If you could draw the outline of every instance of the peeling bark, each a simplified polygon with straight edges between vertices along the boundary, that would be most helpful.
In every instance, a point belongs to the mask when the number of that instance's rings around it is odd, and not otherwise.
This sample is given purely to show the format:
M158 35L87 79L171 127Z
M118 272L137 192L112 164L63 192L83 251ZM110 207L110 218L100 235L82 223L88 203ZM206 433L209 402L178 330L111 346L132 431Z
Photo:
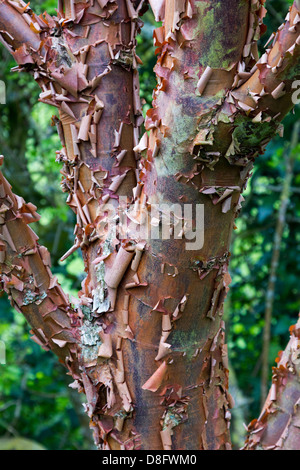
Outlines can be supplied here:
M51 264L50 255L46 248L38 244L38 238L28 224L38 221L39 217L33 204L27 203L21 198L13 194L9 185L0 171L0 250L1 272L1 287L8 295L13 307L24 315L32 327L32 339L44 349L53 351L69 370L71 376L79 378L78 351L78 327L80 323L77 312L73 309L69 300L52 274L50 268Z
M263 30L264 2L243 0L206 2L193 0L149 1L157 17L165 22L153 33L158 56L155 70L158 81L152 109L147 112L146 133L140 140L139 128L143 121L140 104L135 36L141 26L140 16L144 1L118 0L59 1L57 17L37 16L20 0L0 0L0 40L18 62L17 69L30 72L42 89L40 100L59 108L59 119L54 119L63 146L56 158L63 163L62 189L69 193L67 202L77 216L74 244L62 259L81 248L87 275L74 308L49 273L47 256L26 224L36 217L34 207L19 202L3 178L2 196L4 213L2 228L2 281L13 301L33 325L38 340L54 350L67 365L75 380L73 387L87 395L86 408L98 447L102 449L185 449L222 450L231 448L229 430L232 400L228 392L228 371L223 305L230 282L228 271L230 236L243 199L242 195L255 160L276 132L281 132L281 120L292 107L292 82L299 76L300 18L296 2L261 60L258 56L256 42ZM174 217L167 228L174 233L180 225L185 204L204 205L205 221L204 246L200 249L185 249L194 226L182 225L178 239L149 239L140 231L147 220L152 228L159 227L151 207L174 206ZM109 213L110 208L121 210L117 216L133 223L133 228L123 239L114 229ZM16 261L28 242L30 252L23 264ZM53 311L42 309L50 300L54 302ZM26 226L18 238L20 223ZM34 281L45 273L45 279Z
M133 200L133 190L137 181L137 161L140 156L132 150L138 145L140 125L143 121L139 99L139 86L137 68L138 58L135 53L135 36L141 25L138 15L143 6L143 1L104 1L76 3L70 0L59 4L58 16L53 18L46 14L38 17L22 2L0 2L0 25L2 40L19 64L18 70L25 70L32 74L42 89L40 100L59 108L59 119L54 118L63 147L57 154L57 160L63 163L62 176L62 189L69 194L67 202L77 215L74 246L63 256L64 260L78 248L82 250L87 276L79 293L79 303L75 307L78 324L76 330L76 351L79 374L72 374L75 380L73 386L87 394L87 412L90 417L96 443L103 448L109 446L107 438L115 428L116 438L110 438L112 447L120 445L123 422L133 411L131 396L125 381L123 358L120 339L130 336L123 321L122 311L128 297L124 288L120 289L118 301L122 306L119 319L115 307L117 288L128 266L127 262L116 276L114 268L111 275L107 273L110 267L119 266L120 253L125 253L131 259L134 255L129 242L122 248L113 233L106 233L104 229L107 217L105 211L107 203L117 208L119 195L128 196L129 201ZM124 438L127 447L131 448L135 440L129 427Z
M274 41L274 46L265 54L272 59L279 46L282 55L281 66L270 68L266 62L257 65L256 41L259 36L265 11L259 2L249 11L247 2L217 2L213 6L191 1L189 11L184 1L174 10L174 2L166 2L165 23L154 35L159 54L156 70L158 82L153 109L149 111L146 126L150 132L147 159L142 178L148 202L152 204L199 203L205 206L205 243L200 252L193 253L184 249L184 244L173 240L152 242L151 247L143 257L151 291L139 299L145 303L146 297L162 303L170 298L179 299L185 295L189 298L182 319L172 325L172 331L168 336L169 348L164 350L169 362L167 383L178 384L185 390L190 390L187 411L189 417L183 425L172 428L172 441L175 448L222 449L230 447L228 427L225 422L231 418L229 408L231 401L227 389L226 349L223 343L224 329L221 316L223 304L230 281L228 273L229 248L231 232L242 201L241 192L245 187L255 159L262 152L272 136L280 130L280 121L291 104L291 84L286 80L284 97L280 98L272 91L278 87L278 81L289 67L290 48L300 33L289 31L296 17L295 9L291 10L290 17ZM176 266L178 275L171 281L159 273L161 262ZM191 330L195 335L194 353L191 359L187 353L191 343ZM254 76L260 79L260 97L254 85ZM250 103L244 93L251 85L253 90ZM211 39L212 23L217 31ZM143 357L142 346L135 357ZM221 51L231 51L226 56L217 52ZM230 27L232 34L228 34L225 27ZM153 326L148 322L147 331ZM199 394L198 386L203 387ZM181 7L181 16L177 15Z
M279 352L279 356L276 360L278 366L273 368L273 372L272 385L265 404L259 418L251 422L248 427L249 434L244 449L247 450L299 450L300 434L300 388L299 384L300 372L300 357L299 353L300 347L300 318L297 323L290 328L291 337L286 349Z

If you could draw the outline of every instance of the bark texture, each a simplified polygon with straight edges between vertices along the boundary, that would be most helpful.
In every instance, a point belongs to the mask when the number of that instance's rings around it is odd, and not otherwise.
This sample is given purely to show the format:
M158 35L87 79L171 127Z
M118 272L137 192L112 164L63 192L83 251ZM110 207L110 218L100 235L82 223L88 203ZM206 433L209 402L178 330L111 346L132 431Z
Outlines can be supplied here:
M259 418L251 422L248 427L249 434L245 446L245 450L299 450L300 434L300 388L299 384L300 374L300 319L298 322L290 328L291 337L286 349L280 352L276 361L278 366L273 368L272 386L261 414Z
M0 230L0 242L1 278L2 288L7 292L14 308L22 313L32 326L33 339L46 350L53 349L62 363L69 367L77 353L78 336L76 332L79 325L78 316L50 270L51 263L50 254L46 248L37 243L38 238L28 224L40 220L35 207L32 203L26 204L23 199L13 194L8 183L0 171L0 199L1 203ZM75 375L79 372L76 360L72 371Z
M20 69L31 73L42 88L41 100L58 107L60 119L54 119L63 145L57 159L63 163L63 189L69 193L67 202L77 215L74 245L64 257L81 247L87 275L76 305L72 306L50 273L48 256L26 224L36 217L34 207L19 201L2 176L3 217L1 241L3 282L14 303L27 317L38 340L52 349L66 364L75 380L73 386L87 395L87 409L97 446L102 449L200 449L222 450L231 448L229 433L231 398L228 392L228 365L222 309L230 281L228 270L230 236L243 199L241 194L251 173L254 161L277 131L281 132L281 120L292 107L293 81L299 76L300 18L296 1L281 28L273 37L263 57L259 60L256 42L264 28L262 22L265 12L262 0L216 0L212 1L181 0L149 1L157 17L164 24L153 33L158 56L155 70L158 81L152 109L147 113L146 132L139 141L139 128L142 123L139 95L135 36L141 25L139 17L145 2L128 0L60 0L57 17L37 16L20 0L0 0L0 32L2 42L14 56ZM185 204L204 205L205 221L204 246L200 249L185 249L194 227L191 220L182 224ZM174 214L167 223L168 233L180 232L182 238L148 239L142 230L147 221L153 229L158 228L158 218L167 216L164 207L173 207ZM125 219L133 224L124 238L114 231L110 209L120 209L117 220ZM158 207L157 218L150 210Z

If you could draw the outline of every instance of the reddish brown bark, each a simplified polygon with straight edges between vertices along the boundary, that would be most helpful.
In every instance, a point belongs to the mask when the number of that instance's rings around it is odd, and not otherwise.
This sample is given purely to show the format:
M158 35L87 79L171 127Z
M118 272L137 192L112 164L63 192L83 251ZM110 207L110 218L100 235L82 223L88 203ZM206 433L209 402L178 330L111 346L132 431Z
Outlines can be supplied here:
M290 14L291 18L283 28L264 62L255 66L256 51L253 36L257 34L264 13L260 3L250 14L247 3L233 2L211 6L216 30L222 31L223 50L230 50L232 55L218 57L213 49L215 45L210 37L211 29L205 30L210 7L205 5L206 11L201 10L202 4L194 4L196 15L189 18L182 1L181 23L173 27L176 16L172 7L174 3L166 2L165 26L156 31L155 38L160 54L156 68L159 84L155 97L154 109L148 112L147 127L150 131L148 157L143 177L148 203L203 203L205 208L205 243L201 251L195 253L184 250L184 243L160 241L153 243L143 259L152 290L138 297L144 304L153 298L151 307L173 301L173 307L165 309L172 319L172 309L185 295L188 299L181 320L174 322L168 340L172 347L168 352L169 367L166 383L175 389L180 384L187 391L187 421L181 426L170 425L174 448L222 449L230 446L225 422L230 419L229 402L226 386L227 381L226 350L223 341L222 306L230 280L227 270L230 235L241 201L240 195L250 174L254 160L278 128L279 122L291 104L291 93L284 93L279 103L275 91L289 67L289 53L284 53L295 41L299 33L290 29L297 14L294 8ZM162 264L175 266L178 274L171 281L159 272ZM274 57L279 47L282 57L280 67L272 69L278 63ZM249 104L243 91L250 89L255 97ZM230 35L226 30L226 24L232 29L238 24L238 30ZM147 332L154 327L154 318L147 323ZM285 81L285 90L291 90L291 82ZM153 336L158 337L159 323L157 318L157 329ZM143 356L142 345L136 357ZM259 76L260 89L254 86ZM264 85L263 97L258 96ZM188 358L190 347L194 354ZM192 331L197 339L194 345ZM226 21L226 14L231 21Z
M87 275L74 310L70 310L64 295L58 287L67 315L58 350L52 338L58 338L56 328L44 331L42 305L51 297L52 283L48 268L45 287L33 295L31 308L24 308L24 292L18 290L17 305L26 315L36 330L42 329L48 344L61 356L72 354L71 372L75 379L73 386L85 392L96 444L103 449L230 449L229 433L231 398L228 392L228 370L222 309L230 281L228 270L230 235L242 201L241 195L256 158L280 127L280 122L292 106L292 82L299 76L298 65L300 22L296 2L265 56L259 62L256 43L263 28L264 2L243 0L206 2L193 0L150 1L158 18L164 17L164 25L153 34L158 55L156 70L158 81L152 110L147 113L146 133L138 143L139 127L142 122L138 92L137 57L135 53L135 36L140 26L139 14L144 2L125 0L70 1L60 2L58 17L38 17L21 1L0 0L0 26L2 41L11 52L21 68L32 73L42 89L41 100L58 107L60 116L56 121L63 147L57 158L64 163L62 188L69 192L68 203L76 213L75 244L66 255L81 247ZM182 227L182 239L148 239L134 230L124 239L114 233L107 206L118 209L121 195L129 197L119 213L141 228L146 220L153 228L157 222L151 211L151 207L177 204L180 211L187 204L204 206L205 220L204 244L202 248L186 250L191 227ZM4 220L3 249L15 264L13 270L2 260L3 279L7 290L11 283L28 288L31 272L25 264L19 276L15 257L22 244L11 254L9 234L14 239L15 227L10 225L10 219L20 220L17 206ZM13 197L6 183L3 198L8 208ZM182 219L179 215L168 227L174 231ZM47 318L54 320L55 312L47 310ZM41 251L34 242L34 253ZM35 254L36 264L42 260Z
M278 276L280 253L283 234L286 223L286 216L290 198L292 179L293 181L294 168L296 157L294 151L299 139L300 122L295 122L289 149L285 156L285 175L282 190L280 197L280 207L278 213L275 231L274 235L273 248L267 289L266 293L265 320L263 336L262 364L261 383L261 404L263 407L267 395L269 378L269 355L271 336L271 326L274 302L275 301L276 283Z
M141 23L137 16L144 2L129 2L121 0L117 2L100 1L79 3L67 2L59 8L58 18L51 18L48 14L38 17L26 6L18 2L0 2L0 25L2 31L9 25L9 34L2 33L2 38L22 69L32 72L43 91L40 99L59 108L60 120L55 120L63 146L57 157L64 163L62 188L70 193L67 201L77 215L75 244L68 254L81 246L86 267L87 277L80 293L80 304L77 308L83 329L77 328L77 337L82 344L79 360L82 378L73 385L86 392L88 400L87 410L95 428L95 439L98 444L106 440L107 426L114 427L113 415L119 429L127 414L131 412L131 398L122 374L122 361L115 357L109 361L119 335L108 331L116 322L113 314L107 313L94 325L96 319L101 316L96 310L113 311L112 300L100 302L98 296L107 297L107 289L100 286L97 277L96 265L92 263L101 253L100 239L104 239L99 207L109 200L111 204L117 205L119 195L127 195L132 200L132 189L136 184L137 154L132 150L138 143L139 134L138 127L142 123L139 99L139 86L136 68L138 59L135 53L135 35ZM103 417L103 428L101 418L105 412L107 397L110 393L108 408L112 417ZM96 356L90 357L89 348L95 340ZM113 239L105 248L115 251ZM118 328L125 337L123 321ZM93 367L97 362L98 352L100 356L98 367ZM18 40L23 33L24 43ZM118 372L122 377L113 379ZM109 259L113 263L113 253ZM24 16L30 25L24 22ZM122 306L124 301L120 295ZM98 335L101 329L101 339Z
M26 204L23 199L13 194L10 187L0 171L0 196L1 206L0 237L1 277L2 287L7 293L14 308L22 313L32 326L33 339L46 350L51 349L58 357L61 362L67 366L73 376L79 377L79 368L77 359L78 351L77 343L79 338L78 334L79 318L50 270L51 263L50 254L46 248L38 244L38 238L28 224L40 220L35 207L31 203Z
M248 427L249 434L245 446L245 450L299 450L300 434L300 389L299 385L300 371L300 356L299 352L300 348L300 319L298 322L290 328L291 337L286 349L280 352L276 361L278 366L273 368L273 372L272 385L265 404L259 418L251 422Z

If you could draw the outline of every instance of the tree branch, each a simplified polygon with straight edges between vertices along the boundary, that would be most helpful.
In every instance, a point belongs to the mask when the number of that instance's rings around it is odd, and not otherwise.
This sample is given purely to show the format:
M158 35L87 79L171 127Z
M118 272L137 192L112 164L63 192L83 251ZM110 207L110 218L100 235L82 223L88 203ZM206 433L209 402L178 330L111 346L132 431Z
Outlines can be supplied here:
M0 0L0 40L7 49L12 53L13 53L24 44L29 48L36 50L40 48L41 38L39 32L40 28L36 16L28 6L21 0L9 1L11 0Z
M290 328L291 337L285 351L279 352L279 357L276 361L278 365L273 370L272 386L260 416L257 420L253 420L248 427L249 434L247 438L244 450L299 450L300 391L300 362L299 358L300 338L300 316L297 324Z
M7 292L13 307L24 315L32 327L33 339L46 350L51 349L58 357L60 361L67 366L73 376L77 377L78 367L77 357L78 353L77 341L78 342L77 329L79 325L79 319L76 312L72 307L67 297L51 272L50 267L51 263L49 251L37 242L38 238L29 226L30 223L38 221L39 217L34 206L30 203L25 203L23 199L13 193L9 184L0 171L0 260L2 288Z
M237 89L232 92L232 96L238 101L238 105L246 110L256 117L257 123L261 117L261 113L267 113L275 119L280 122L295 104L292 100L292 96L295 91L292 83L300 77L299 67L300 51L300 13L295 1L286 18L286 22L281 25L276 33L271 36L271 43L265 53L258 61L249 74L250 76Z

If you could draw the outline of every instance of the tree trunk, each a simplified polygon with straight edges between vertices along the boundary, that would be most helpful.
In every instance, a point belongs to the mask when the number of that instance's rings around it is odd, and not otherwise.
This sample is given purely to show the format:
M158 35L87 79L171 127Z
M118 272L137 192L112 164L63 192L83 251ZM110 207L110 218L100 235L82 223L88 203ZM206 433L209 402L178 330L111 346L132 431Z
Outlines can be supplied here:
M223 304L230 282L228 270L230 236L243 199L241 194L251 173L254 160L281 127L280 122L292 106L293 82L299 75L299 14L296 2L265 55L259 61L256 44L263 27L262 22L265 12L262 1L234 0L216 0L212 2L189 0L150 0L158 19L165 19L153 36L159 57L155 69L158 80L152 109L147 114L146 133L139 142L139 127L142 123L139 95L135 36L141 25L139 17L145 2L135 0L59 1L58 17L38 17L20 0L0 0L0 30L3 44L9 49L22 69L32 73L42 89L41 100L58 107L60 118L56 122L63 147L57 158L64 163L62 188L69 192L68 203L77 215L74 245L65 256L81 247L87 275L76 306L72 306L50 273L48 252L38 245L27 224L36 219L35 209L12 194L3 176L1 196L3 205L1 232L3 284L15 306L24 313L33 327L37 340L53 350L66 365L75 380L73 387L85 392L96 444L102 449L207 449L222 450L231 448L229 433L231 398L228 392L227 350L224 340ZM124 236L124 220L132 224ZM203 209L205 226L201 225Z

